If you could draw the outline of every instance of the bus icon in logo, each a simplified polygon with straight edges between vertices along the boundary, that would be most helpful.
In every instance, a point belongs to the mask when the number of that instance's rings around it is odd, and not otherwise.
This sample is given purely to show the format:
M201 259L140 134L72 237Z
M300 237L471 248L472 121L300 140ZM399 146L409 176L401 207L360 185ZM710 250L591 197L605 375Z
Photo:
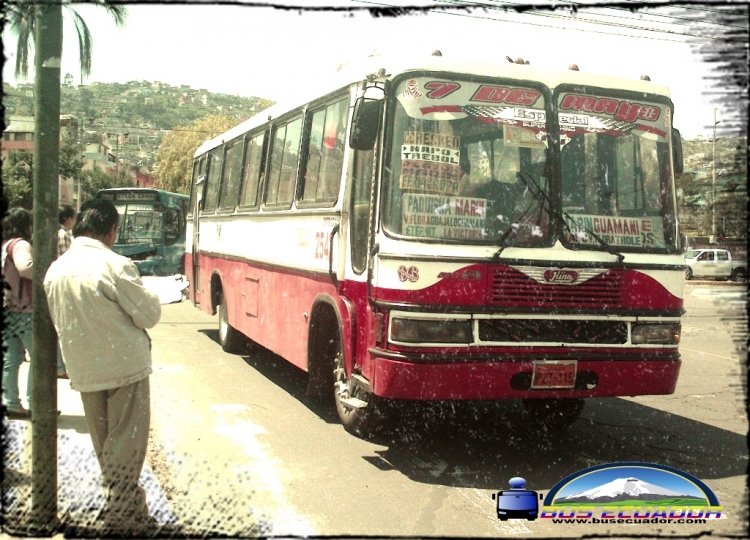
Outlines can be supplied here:
M526 479L519 477L514 477L509 480L509 490L502 490L492 494L492 499L497 501L497 518L503 521L510 519L524 519L532 521L538 517L539 507L538 501L542 499L542 494L538 494L536 491L526 490Z

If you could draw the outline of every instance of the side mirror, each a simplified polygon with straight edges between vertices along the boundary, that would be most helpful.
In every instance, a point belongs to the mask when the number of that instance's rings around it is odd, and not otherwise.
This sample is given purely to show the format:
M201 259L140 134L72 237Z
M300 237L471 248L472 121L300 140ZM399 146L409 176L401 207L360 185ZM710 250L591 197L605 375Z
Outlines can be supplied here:
M181 219L181 213L179 210L172 208L167 208L163 213L163 223L165 240L165 244L168 245L174 244L179 238L182 232Z
M373 150L378 132L382 109L383 100L374 100L363 97L359 97L355 103L350 134L349 143L350 147L357 150Z
M675 173L679 174L683 173L684 169L683 158L683 151L681 142L681 138L679 130L672 128L672 139L673 157Z

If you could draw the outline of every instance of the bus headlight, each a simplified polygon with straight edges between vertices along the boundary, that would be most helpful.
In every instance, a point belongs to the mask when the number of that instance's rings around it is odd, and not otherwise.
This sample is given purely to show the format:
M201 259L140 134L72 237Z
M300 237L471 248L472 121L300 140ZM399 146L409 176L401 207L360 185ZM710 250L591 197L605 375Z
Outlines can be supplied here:
M648 323L646 324L633 324L632 331L631 340L633 344L664 344L675 345L680 342L680 337L681 329L679 323L660 324L662 323Z
M391 323L390 339L395 342L412 343L460 343L467 344L472 341L471 320L461 320L441 319L427 320L400 318L392 318Z

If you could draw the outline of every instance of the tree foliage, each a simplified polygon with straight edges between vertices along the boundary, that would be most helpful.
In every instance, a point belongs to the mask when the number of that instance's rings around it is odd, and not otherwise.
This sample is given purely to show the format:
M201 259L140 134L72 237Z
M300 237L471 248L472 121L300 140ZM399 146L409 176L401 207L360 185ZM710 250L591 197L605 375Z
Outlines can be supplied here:
M9 207L21 206L28 209L32 208L33 153L23 150L16 150L9 153L8 158L2 165L2 185L5 202ZM66 178L72 178L78 180L82 177L82 163L80 146L71 136L63 134L60 141L59 156L59 176Z
M83 166L83 161L81 155L81 145L77 143L75 139L71 134L63 133L60 140L59 155L59 176L66 178L80 179Z
M195 122L184 128L177 128L165 136L157 152L155 171L156 186L169 191L188 194L190 190L190 184L194 152L203 142L225 131L238 123L237 117L227 115L209 115Z
M20 150L9 152L7 160L3 161L2 167L3 201L7 208L22 207L30 210L32 206L33 155L29 151Z
M123 169L116 171L105 171L96 167L92 169L83 171L81 175L81 201L83 202L92 198L98 190L117 187L134 187L136 184L134 178Z
M20 77L27 77L29 69L29 53L33 46L34 40L35 20L37 0L18 0L8 3L6 15L12 31L17 35L17 44L15 74ZM92 54L92 38L89 28L83 19L71 5L71 0L63 0L63 4L72 19L77 34L79 46L79 60L82 75L89 75L91 70ZM127 11L124 5L112 3L106 0L95 0L95 3L103 7L112 17L118 27L124 23Z

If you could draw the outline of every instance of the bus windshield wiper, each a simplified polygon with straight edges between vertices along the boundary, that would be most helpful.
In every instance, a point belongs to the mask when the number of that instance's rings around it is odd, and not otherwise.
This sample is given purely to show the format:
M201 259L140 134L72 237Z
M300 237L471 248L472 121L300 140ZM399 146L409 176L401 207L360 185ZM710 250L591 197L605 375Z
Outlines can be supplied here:
M625 256L593 231L584 225L580 224L573 219L567 212L561 211L560 214L575 224L576 228L588 234L593 238L609 253L617 257L618 264L624 260ZM575 236L567 223L565 225L572 236Z
M519 172L518 177L524 184L534 197L542 203L542 207L545 207L552 217L558 221L569 232L572 237L576 236L571 229L568 221L574 223L577 228L588 234L593 238L609 253L617 257L617 262L621 264L625 256L593 231L587 227L576 222L567 212L556 209L546 192L542 189L531 175L526 172ZM501 236L498 242L501 246L494 258L498 258L506 246L504 242L507 237L513 229L512 224Z

